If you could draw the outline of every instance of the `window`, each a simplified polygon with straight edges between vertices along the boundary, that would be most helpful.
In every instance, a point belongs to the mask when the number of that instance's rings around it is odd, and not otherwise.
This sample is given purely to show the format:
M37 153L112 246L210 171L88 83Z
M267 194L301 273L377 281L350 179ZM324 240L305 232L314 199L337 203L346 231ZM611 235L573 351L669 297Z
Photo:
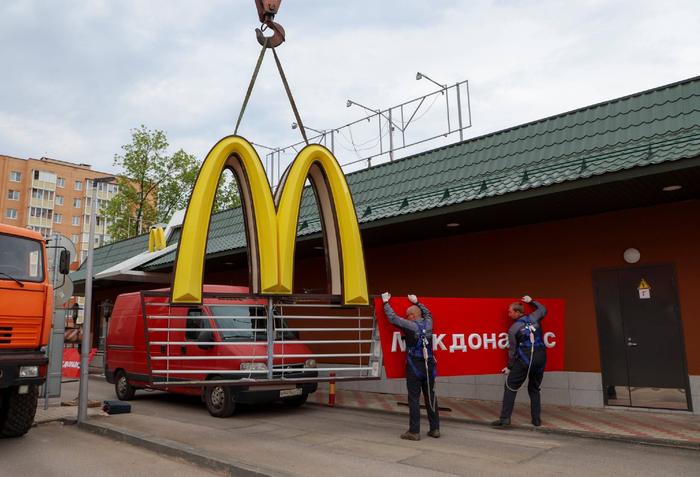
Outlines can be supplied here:
M51 229L47 227L35 226L34 226L29 227L29 228L38 232L41 233L44 238L48 238L51 234Z
M57 187L65 188L65 178L59 177L57 179Z
M71 241L75 244L77 245L78 244L80 239L80 235L78 234L72 234L71 237Z
M75 226L80 226L80 222L81 218L80 216L73 216L72 219L72 225Z
M267 341L265 310L264 306L258 305L252 305L249 307L233 307L224 305L208 306L208 308L212 315L220 317L214 321L216 327L226 329L228 331L218 331L224 341ZM275 319L276 339L298 339L298 332L282 330L288 326L280 317Z
M20 182L21 180L21 172L17 171L11 171L10 174L10 180L16 182Z
M78 180L77 179L74 183L74 189L77 190L82 190L82 181Z
M20 192L16 190L9 190L8 193L8 199L11 200L19 200L20 198Z
M55 201L56 205L64 205L64 197L59 195L56 195L55 197Z
M81 199L79 198L74 198L73 201L73 207L76 208L80 208L81 206Z
M62 223L62 214L54 214L54 221L57 225L58 224Z
M4 234L0 234L0 262L7 268L6 272L12 275L11 279L23 281L42 282L44 277L42 247L41 242L34 240ZM9 278L4 276L0 278L6 280Z
M11 219L16 219L17 217L17 209L8 208L7 210L6 208L6 218Z
M34 180L40 180L42 181L56 183L57 181L57 177L55 173L43 171L35 170L33 172L33 176Z
M48 201L52 201L54 198L54 192L49 190L34 188L32 188L32 198L42 200Z
M188 317L186 321L186 326L187 330L185 333L185 339L194 341L198 340L200 333L199 329L205 327L204 325L206 320L200 318L202 315L201 310L197 309L189 309L188 312Z
M53 218L53 210L39 207L30 207L30 216L32 217L50 220Z

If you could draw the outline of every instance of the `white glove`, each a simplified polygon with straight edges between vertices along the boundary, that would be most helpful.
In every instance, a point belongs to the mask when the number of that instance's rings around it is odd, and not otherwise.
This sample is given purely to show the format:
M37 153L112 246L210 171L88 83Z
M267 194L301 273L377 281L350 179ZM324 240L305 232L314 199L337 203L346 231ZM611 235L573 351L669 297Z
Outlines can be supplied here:
M530 303L532 302L532 298L528 295L524 295L521 300L526 303Z
M410 302L414 304L418 303L418 299L416 295L414 294L409 294L407 297Z
M508 367L504 367L501 371L502 374L507 375L508 375L510 371Z
M388 303L391 297L391 295L389 292L385 292L381 294L382 299L384 303Z

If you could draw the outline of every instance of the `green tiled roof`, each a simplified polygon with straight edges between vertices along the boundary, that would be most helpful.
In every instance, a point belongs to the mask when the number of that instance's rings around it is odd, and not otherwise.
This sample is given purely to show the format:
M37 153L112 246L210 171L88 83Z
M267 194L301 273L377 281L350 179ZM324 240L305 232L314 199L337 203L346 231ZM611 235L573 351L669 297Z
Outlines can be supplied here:
M115 242L95 249L94 253L93 264L94 274L97 274L142 252L148 250L148 244L149 234L144 234L136 237ZM85 280L85 261L78 270L70 274L70 278L73 282Z
M547 118L348 174L347 180L353 194L360 224L394 217L409 216L414 213L591 177L700 155L700 77L691 79ZM212 216L207 254L218 254L247 246L241 209L232 209ZM307 188L303 197L299 223L299 236L320 232L320 223L312 191ZM171 252L144 266L147 271L161 268L174 262L175 252Z

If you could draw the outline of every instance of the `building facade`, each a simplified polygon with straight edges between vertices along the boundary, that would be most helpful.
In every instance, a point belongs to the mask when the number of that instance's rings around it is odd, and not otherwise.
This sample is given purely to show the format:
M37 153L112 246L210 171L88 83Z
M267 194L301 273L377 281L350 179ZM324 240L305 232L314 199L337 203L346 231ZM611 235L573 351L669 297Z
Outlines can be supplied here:
M87 255L92 194L91 178L110 176L108 174L92 170L89 164L76 164L48 158L34 159L23 159L0 155L0 212L0 222L17 226L30 228L39 232L47 238L53 234L61 234L73 241L77 251L77 259L71 268L77 268ZM97 219L94 245L98 247L110 241L110 237L107 231L108 223L99 214L102 205L113 197L117 191L117 183L98 183L97 198Z
M524 295L565 300L565 370L546 374L543 384L543 402L563 405L641 407L700 413L700 335L699 296L694 292L700 284L700 222L700 81L698 77L568 112L356 172L347 175L361 229L370 292L443 297L516 297ZM249 284L245 221L240 207L213 215L209 226L204 283L238 285ZM328 285L324 237L312 189L306 188L299 215L294 287L296 293L322 293ZM160 288L171 277L179 234L175 229L168 237L169 252L139 263L134 272L144 273L142 282L135 282L132 274L112 274L94 282L95 307L127 291ZM439 395L492 400L502 399L504 377L500 375L439 378ZM147 235L98 248L95 257L96 276L147 250ZM385 380L341 385L377 392L405 393L403 380ZM82 268L73 274L79 289L85 278Z

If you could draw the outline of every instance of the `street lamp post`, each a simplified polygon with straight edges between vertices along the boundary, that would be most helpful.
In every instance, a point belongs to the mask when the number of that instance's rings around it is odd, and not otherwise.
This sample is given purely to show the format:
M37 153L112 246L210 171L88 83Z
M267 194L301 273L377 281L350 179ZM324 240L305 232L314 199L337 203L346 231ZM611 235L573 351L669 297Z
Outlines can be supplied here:
M93 262L94 240L96 220L97 188L98 183L103 182L110 182L114 180L114 177L102 177L92 179L92 193L89 234L88 251L86 268L85 291L85 300L83 324L83 332L81 349L79 395L78 418L78 423L87 421L88 391L88 372L90 347L92 300Z

